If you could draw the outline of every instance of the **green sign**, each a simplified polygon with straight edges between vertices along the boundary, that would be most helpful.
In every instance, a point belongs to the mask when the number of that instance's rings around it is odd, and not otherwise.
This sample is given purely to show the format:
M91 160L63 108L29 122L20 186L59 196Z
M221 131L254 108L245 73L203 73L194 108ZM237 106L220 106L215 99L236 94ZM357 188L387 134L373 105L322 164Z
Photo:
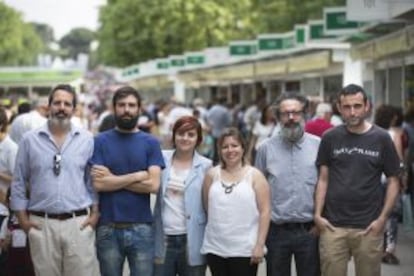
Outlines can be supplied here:
M187 56L186 61L187 64L192 65L197 65L204 64L205 62L205 57L202 55L190 55L192 56Z
M312 22L309 22L309 39L312 40L317 40L322 39L333 38L336 36L331 35L329 36L324 34L324 24L322 20L318 20L317 22L316 20Z
M281 50L282 48L282 38L278 37L268 38L260 38L259 36L258 43L259 49L260 51L275 50Z
M135 67L130 67L124 70L122 74L122 76L126 77L134 75L138 75L139 73L139 67L137 66Z
M169 67L169 62L167 61L159 61L161 62L157 62L157 69L168 69Z
M259 35L258 40L258 46L260 51L278 50L282 50L292 48L295 46L295 37L293 32L288 32L290 33L281 34L277 34Z
M172 67L181 67L185 66L185 59L181 58L172 58L171 60L170 58L170 63Z
M235 44L230 44L229 48L231 57L232 56L238 56L253 55L257 53L257 48L256 43L233 43Z
M334 34L339 35L347 34L355 31L360 25L357 21L348 21L346 15L346 7L334 7L332 8L324 8L324 34L330 35Z
M295 29L295 38L296 44L304 44L305 42L305 27L300 27Z

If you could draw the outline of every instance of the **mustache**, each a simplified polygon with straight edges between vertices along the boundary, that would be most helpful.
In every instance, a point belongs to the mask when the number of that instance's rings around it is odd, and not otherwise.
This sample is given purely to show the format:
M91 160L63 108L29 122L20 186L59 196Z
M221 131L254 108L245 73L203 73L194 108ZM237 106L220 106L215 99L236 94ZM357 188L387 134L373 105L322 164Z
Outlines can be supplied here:
M63 111L59 111L55 113L54 116L58 116L61 115L65 116L69 115L67 114Z

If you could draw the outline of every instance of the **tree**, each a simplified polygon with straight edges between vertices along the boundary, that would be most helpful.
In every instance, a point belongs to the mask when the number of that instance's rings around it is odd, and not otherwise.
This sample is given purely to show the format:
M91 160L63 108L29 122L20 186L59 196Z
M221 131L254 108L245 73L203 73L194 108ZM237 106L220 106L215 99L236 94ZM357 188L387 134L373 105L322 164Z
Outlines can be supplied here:
M240 40L255 39L260 33L274 33L290 31L296 23L304 23L309 19L317 19L322 17L322 11L324 6L345 4L345 0L314 0L310 1L296 0L155 0L108 0L107 5L102 7L100 11L100 19L101 27L98 33L99 46L98 56L102 62L109 65L124 66L156 58L163 57L174 54L182 54L187 51L196 51L212 46L221 46L226 45L232 40Z
M246 16L249 12L250 6L250 0L229 0L224 2L217 0L126 0L122 1L108 1L107 5L101 8L100 15L101 28L98 33L98 38L100 43L99 56L103 62L112 65L124 66L129 64L165 56L172 54L180 54L192 50L201 50L206 47L225 45L230 40L251 37L254 32L249 20Z
M0 65L7 66L31 65L35 64L37 55L42 51L42 44L41 40L30 24L23 22L20 14L19 13L2 2L0 2L0 33L2 34L2 38L0 41Z
M69 33L62 37L59 42L60 48L66 52L66 57L69 57L75 59L77 58L78 54L82 53L89 54L90 50L90 44L95 38L95 33L87 28L73 28Z
M54 31L52 27L47 24L42 23L32 22L31 24L34 29L41 39L46 47L55 40L54 35Z
M252 15L254 23L260 33L275 33L284 32L292 30L295 24L305 23L310 19L322 19L323 8L329 6L344 6L346 1L347 0L314 0L310 1L296 0L252 0L253 11Z

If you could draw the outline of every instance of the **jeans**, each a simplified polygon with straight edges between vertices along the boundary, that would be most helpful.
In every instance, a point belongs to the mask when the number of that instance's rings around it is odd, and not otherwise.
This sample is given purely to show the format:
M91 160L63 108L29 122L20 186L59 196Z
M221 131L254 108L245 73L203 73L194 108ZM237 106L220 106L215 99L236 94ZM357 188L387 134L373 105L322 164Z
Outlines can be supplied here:
M143 223L135 223L128 225L101 225L97 227L97 253L102 276L113 276L122 275L123 271L123 265L126 258L128 261L131 276L152 275L153 268L154 248L154 242L153 229L151 224Z
M313 225L309 223L291 223L279 225L271 223L266 242L268 252L266 256L267 272L267 276L287 276L291 275L291 266L292 256L294 256L295 260L297 275L300 276L313 276L320 275L318 243L318 237L308 232Z
M177 275L184 276L204 276L206 271L206 265L189 266L187 258L187 244L186 235L185 234L181 235L170 235L166 236L166 253L163 264L155 264L154 271L154 276L173 276Z

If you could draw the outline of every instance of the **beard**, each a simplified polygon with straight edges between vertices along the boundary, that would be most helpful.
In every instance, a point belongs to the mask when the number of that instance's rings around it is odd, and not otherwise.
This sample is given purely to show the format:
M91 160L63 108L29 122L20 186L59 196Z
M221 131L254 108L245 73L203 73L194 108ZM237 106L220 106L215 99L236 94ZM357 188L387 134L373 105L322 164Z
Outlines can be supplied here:
M59 113L52 114L49 119L51 125L63 129L67 129L69 128L71 124L71 120L70 116L69 116L63 112L57 112Z
M303 137L304 133L304 122L289 122L281 126L280 135L286 141L293 143L297 142L297 141Z
M129 131L134 129L135 128L136 128L138 120L138 116L129 117L123 116L116 116L115 114L115 123L118 128L122 130L126 130Z

